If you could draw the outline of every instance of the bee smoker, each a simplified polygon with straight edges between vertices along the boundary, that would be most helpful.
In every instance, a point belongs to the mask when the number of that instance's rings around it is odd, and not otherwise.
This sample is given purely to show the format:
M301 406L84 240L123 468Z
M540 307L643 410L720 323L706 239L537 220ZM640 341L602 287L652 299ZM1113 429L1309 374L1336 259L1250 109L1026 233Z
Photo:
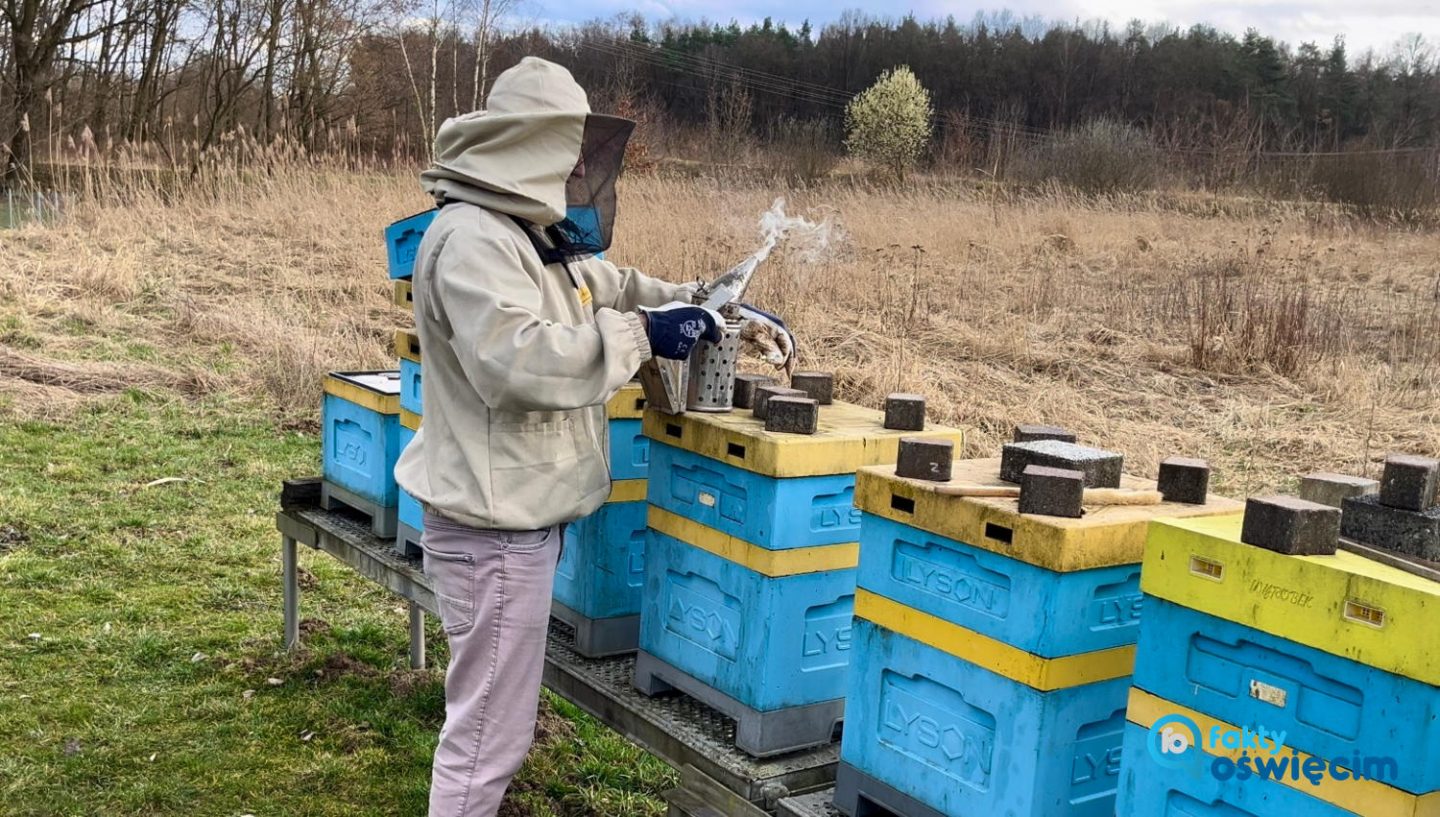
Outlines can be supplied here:
M744 323L736 304L748 285L762 257L757 252L694 294L694 303L715 308L725 319L722 340L717 343L702 340L697 343L688 361L651 360L641 367L639 376L646 395L647 405L664 413L674 415L690 411L720 413L731 411L740 347L740 331Z
M726 320L721 341L717 343L701 340L688 360L685 409L700 412L729 412L732 408L733 395L740 344L740 332L742 321L735 306L731 303L720 310Z

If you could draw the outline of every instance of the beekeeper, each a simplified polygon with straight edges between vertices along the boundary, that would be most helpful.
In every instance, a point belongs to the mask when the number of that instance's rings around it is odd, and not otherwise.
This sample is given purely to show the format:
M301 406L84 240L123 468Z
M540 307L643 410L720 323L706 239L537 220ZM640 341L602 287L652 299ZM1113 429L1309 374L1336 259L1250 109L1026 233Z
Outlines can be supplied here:
M423 425L395 467L398 483L424 505L423 568L432 579L451 655L445 683L446 717L433 763L430 817L492 817L533 740L553 582L564 524L596 511L610 494L604 403L652 356L684 360L700 338L719 339L719 314L690 304L694 286L667 283L593 257L608 248L615 210L615 184L633 121L591 114L586 94L562 66L528 57L496 78L485 110L446 121L436 136L433 165L420 178L441 209L420 244L413 279L414 312L423 355ZM770 342L792 349L782 325Z

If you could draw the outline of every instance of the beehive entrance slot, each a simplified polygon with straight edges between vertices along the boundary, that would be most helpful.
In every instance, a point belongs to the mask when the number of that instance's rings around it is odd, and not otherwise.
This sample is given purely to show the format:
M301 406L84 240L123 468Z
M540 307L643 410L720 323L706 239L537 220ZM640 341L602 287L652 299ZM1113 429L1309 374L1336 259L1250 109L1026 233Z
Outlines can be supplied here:
M998 541L1004 544L1009 545L1013 543L1013 531L1011 528L993 523L987 523L985 529L985 534L986 538Z
M746 446L731 442L727 444L727 454L732 457L743 459L746 457Z
M913 499L896 494L892 494L891 503L892 509L908 514L913 514L915 510L915 503Z

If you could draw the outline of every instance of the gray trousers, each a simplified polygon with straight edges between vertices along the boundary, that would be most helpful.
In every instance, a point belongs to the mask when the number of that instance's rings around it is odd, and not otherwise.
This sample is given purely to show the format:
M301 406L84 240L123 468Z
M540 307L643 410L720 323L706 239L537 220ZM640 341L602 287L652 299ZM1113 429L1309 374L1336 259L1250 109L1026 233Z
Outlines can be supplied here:
M480 531L427 512L422 542L424 571L432 580L451 655L445 680L446 716L433 763L428 817L494 817L533 740L544 661L554 573L563 539L560 527L530 532Z

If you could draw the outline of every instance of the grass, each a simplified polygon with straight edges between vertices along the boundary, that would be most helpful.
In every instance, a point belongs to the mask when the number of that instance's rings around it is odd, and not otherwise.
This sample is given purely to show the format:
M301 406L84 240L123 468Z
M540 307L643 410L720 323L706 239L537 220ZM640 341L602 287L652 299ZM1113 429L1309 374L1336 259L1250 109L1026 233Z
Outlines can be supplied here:
M439 675L405 670L405 613L393 599L323 558L305 557L306 651L292 658L277 654L280 608L274 495L281 479L316 472L319 378L326 370L392 366L391 332L407 320L392 307L379 236L385 223L428 206L412 175L289 167L267 175L222 175L186 192L102 187L56 222L0 231L0 589L0 795L6 814L419 814L442 707ZM1356 221L1322 206L1179 192L1076 197L1060 193L1017 194L998 185L920 179L904 191L828 182L789 191L791 210L836 217L843 235L816 264L781 251L762 267L750 299L786 318L800 339L802 367L836 371L840 397L876 406L891 391L923 391L935 419L968 428L966 455L993 456L1016 422L1052 422L1126 455L1127 471L1153 475L1160 458L1177 453L1210 459L1221 491L1238 496L1291 487L1300 474L1323 469L1375 476L1386 451L1440 454L1440 279L1434 267L1435 232ZM757 217L784 188L697 171L684 178L640 174L623 182L616 259L677 281L716 275L755 248ZM594 722L549 698L540 743L517 784L510 815L656 814L672 773Z
M0 450L7 451L7 468L0 475L0 610L0 799L9 815L419 814L425 809L430 757L443 715L443 674L407 669L405 613L394 598L320 555L302 555L304 649L293 656L280 652L279 544L274 527L275 494L281 478L315 472L319 446L311 434L280 430L263 414L223 402L183 406L134 391L85 407L60 423L31 420L0 424ZM508 815L659 814L658 793L672 783L668 769L565 703L548 699L536 750L517 782ZM438 665L445 659L442 634L429 622Z

